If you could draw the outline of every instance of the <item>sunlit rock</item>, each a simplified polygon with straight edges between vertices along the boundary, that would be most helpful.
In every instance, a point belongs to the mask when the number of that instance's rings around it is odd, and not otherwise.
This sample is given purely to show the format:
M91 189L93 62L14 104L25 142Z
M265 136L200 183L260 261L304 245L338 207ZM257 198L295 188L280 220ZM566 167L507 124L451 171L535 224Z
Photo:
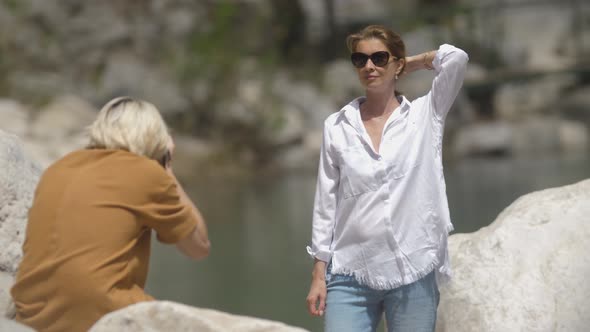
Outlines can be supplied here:
M586 331L590 323L590 305L587 299L590 289L587 277L590 273L590 257L586 253L590 252L590 179L572 185L535 192L521 197L503 211L492 224L473 233L452 235L449 240L449 250L454 273L452 281L442 288L437 327L437 332L452 332L541 331L558 331L569 332Z
M0 317L0 331L13 332L34 332L36 331L22 324L15 322L15 321L3 318Z
M561 148L561 141L559 124L560 120L553 116L545 116L539 115L539 116L519 121L513 124L512 149L515 154L524 155L531 155L537 153L559 152Z
M97 109L85 100L73 95L64 95L56 98L50 103L39 111L32 124L31 135L36 139L45 141L50 140L62 140L71 136L79 135L84 132L84 128L92 123L98 113Z
M15 277L13 273L11 273L0 271L0 319L4 318L14 319L16 313L16 309L14 303L10 294L10 290L14 283ZM3 331L0 327L0 331Z
M492 8L488 8L489 15L493 15L494 19L492 24L498 24L498 28L503 27L510 31L497 40L498 50L509 66L518 69L526 68L540 70L556 70L565 68L573 64L576 58L575 49L571 43L576 42L571 38L572 30L572 21L576 20L576 11L569 6L560 5L556 3L552 6L535 5L531 6L519 6L519 1L515 0L505 3L506 7L500 9L499 13Z
M578 87L569 91L563 95L560 101L560 108L567 116L569 118L582 121L590 127L590 85L586 85L584 86Z
M556 75L528 81L526 84L522 82L516 82L500 85L493 99L495 114L505 120L511 120L524 119L537 116L539 114L557 114L560 110L561 96L567 88L572 87L575 83L576 77L569 74Z
M487 122L466 125L459 127L453 141L452 152L454 156L459 157L478 155L506 155L512 153L513 130L511 124L501 121Z
M29 109L20 103L16 101L8 99L0 99L0 129L18 136L21 137L27 134L28 129L29 115Z
M40 175L40 168L30 161L24 154L22 144L18 137L4 132L0 130L0 187L0 249L0 297L0 316L13 317L14 309L9 291L22 256L22 246L24 239L28 210L31 205L34 191Z
M188 331L211 332L229 331L252 332L303 332L307 330L290 326L283 323L251 317L234 315L215 310L198 308L167 301L154 301L135 304L106 315L97 322L89 331L98 332L125 331L129 332L152 331Z
M165 114L186 112L189 108L189 103L187 98L183 94L176 78L167 69L154 66L143 59L138 59L134 54L130 53L118 53L110 55L106 63L104 71L100 81L98 91L105 101L113 97L121 95L128 95L146 100L154 103L161 113Z
M319 130L315 130L306 133L303 137L303 143L293 147L279 151L275 161L276 165L281 169L292 171L301 170L316 171L318 166L322 137L323 133Z
M50 104L40 110L39 114L35 118L31 125L30 135L25 137L27 152L45 168L52 162L62 157L70 152L84 147L88 142L84 129L93 122L97 114L97 109L85 100L75 96L67 95L55 98Z
M305 122L306 128L322 128L324 120L332 113L338 111L343 105L336 105L330 97L323 94L309 82L297 81L293 80L286 75L276 75L271 88L272 93L287 107L291 107L301 113Z
M323 90L327 96L334 100L336 107L341 107L345 105L353 99L359 96L364 95L364 91L353 66L348 58L343 58L331 62L325 65L323 71L323 80L322 84ZM336 108L334 112L339 111Z
M539 115L534 118L510 122L505 121L483 122L458 126L452 140L452 152L455 157L461 157L479 155L504 155L529 156L540 153L577 152L585 152L590 143L590 139L587 127L582 123L578 121L563 120L553 117Z
M590 145L589 131L587 127L582 123L578 121L561 120L559 123L559 132L561 147L562 151L577 151L582 153L587 152Z

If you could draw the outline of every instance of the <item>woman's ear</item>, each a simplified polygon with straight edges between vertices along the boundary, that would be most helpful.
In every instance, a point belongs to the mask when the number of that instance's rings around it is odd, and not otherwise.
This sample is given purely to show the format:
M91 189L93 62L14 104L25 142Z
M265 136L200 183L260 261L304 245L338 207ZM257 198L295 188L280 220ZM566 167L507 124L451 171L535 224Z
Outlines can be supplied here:
M404 69L405 69L406 62L405 58L402 58L398 60L398 65L396 71L396 75L400 75L402 74Z

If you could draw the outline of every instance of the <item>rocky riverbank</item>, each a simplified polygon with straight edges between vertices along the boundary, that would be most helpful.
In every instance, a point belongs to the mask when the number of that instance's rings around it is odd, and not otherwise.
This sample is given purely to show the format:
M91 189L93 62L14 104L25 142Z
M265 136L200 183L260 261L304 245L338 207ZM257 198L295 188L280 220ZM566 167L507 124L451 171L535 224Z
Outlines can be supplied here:
M519 331L524 330L582 332L589 325L590 309L585 296L590 293L589 285L584 279L590 272L590 260L583 253L590 251L590 179L572 185L535 192L521 197L503 211L491 225L470 234L454 234L449 239L449 249L454 275L450 283L441 288L441 298L437 331ZM6 320L14 317L14 307L8 292L13 282L16 270L22 256L21 249L26 223L26 216L41 169L30 160L20 139L16 136L0 131L0 165L3 171L0 175L0 247L5 248L0 256L0 312L4 318L0 322L0 326L14 327L14 323ZM204 331L240 330L247 331L302 331L280 323L166 302L153 302L125 308L106 316L94 326L93 331L138 330L152 329L156 331L180 330L188 325L202 327Z

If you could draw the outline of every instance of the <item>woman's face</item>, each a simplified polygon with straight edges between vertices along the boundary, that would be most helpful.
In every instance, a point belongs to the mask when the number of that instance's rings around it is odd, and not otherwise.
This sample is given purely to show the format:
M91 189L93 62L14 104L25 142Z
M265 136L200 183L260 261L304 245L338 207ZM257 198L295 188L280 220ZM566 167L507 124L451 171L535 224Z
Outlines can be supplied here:
M396 60L395 56L390 55L387 64L381 67L376 65L370 58L360 69L355 67L359 78L359 80L365 89L377 90L382 89L392 89L396 73L401 65L403 60ZM377 52L384 51L390 53L389 51L380 39L365 39L367 40L362 40L357 43L355 52L362 53L369 56Z

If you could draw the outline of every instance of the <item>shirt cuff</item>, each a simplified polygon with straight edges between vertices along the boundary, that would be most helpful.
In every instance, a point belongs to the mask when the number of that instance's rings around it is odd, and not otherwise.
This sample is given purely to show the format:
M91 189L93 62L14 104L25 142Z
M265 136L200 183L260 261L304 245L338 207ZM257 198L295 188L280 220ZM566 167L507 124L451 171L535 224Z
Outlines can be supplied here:
M311 247L307 245L306 250L307 248L307 253L314 258L323 261L327 263L330 261L331 257L332 256L330 252L326 251L313 251Z

